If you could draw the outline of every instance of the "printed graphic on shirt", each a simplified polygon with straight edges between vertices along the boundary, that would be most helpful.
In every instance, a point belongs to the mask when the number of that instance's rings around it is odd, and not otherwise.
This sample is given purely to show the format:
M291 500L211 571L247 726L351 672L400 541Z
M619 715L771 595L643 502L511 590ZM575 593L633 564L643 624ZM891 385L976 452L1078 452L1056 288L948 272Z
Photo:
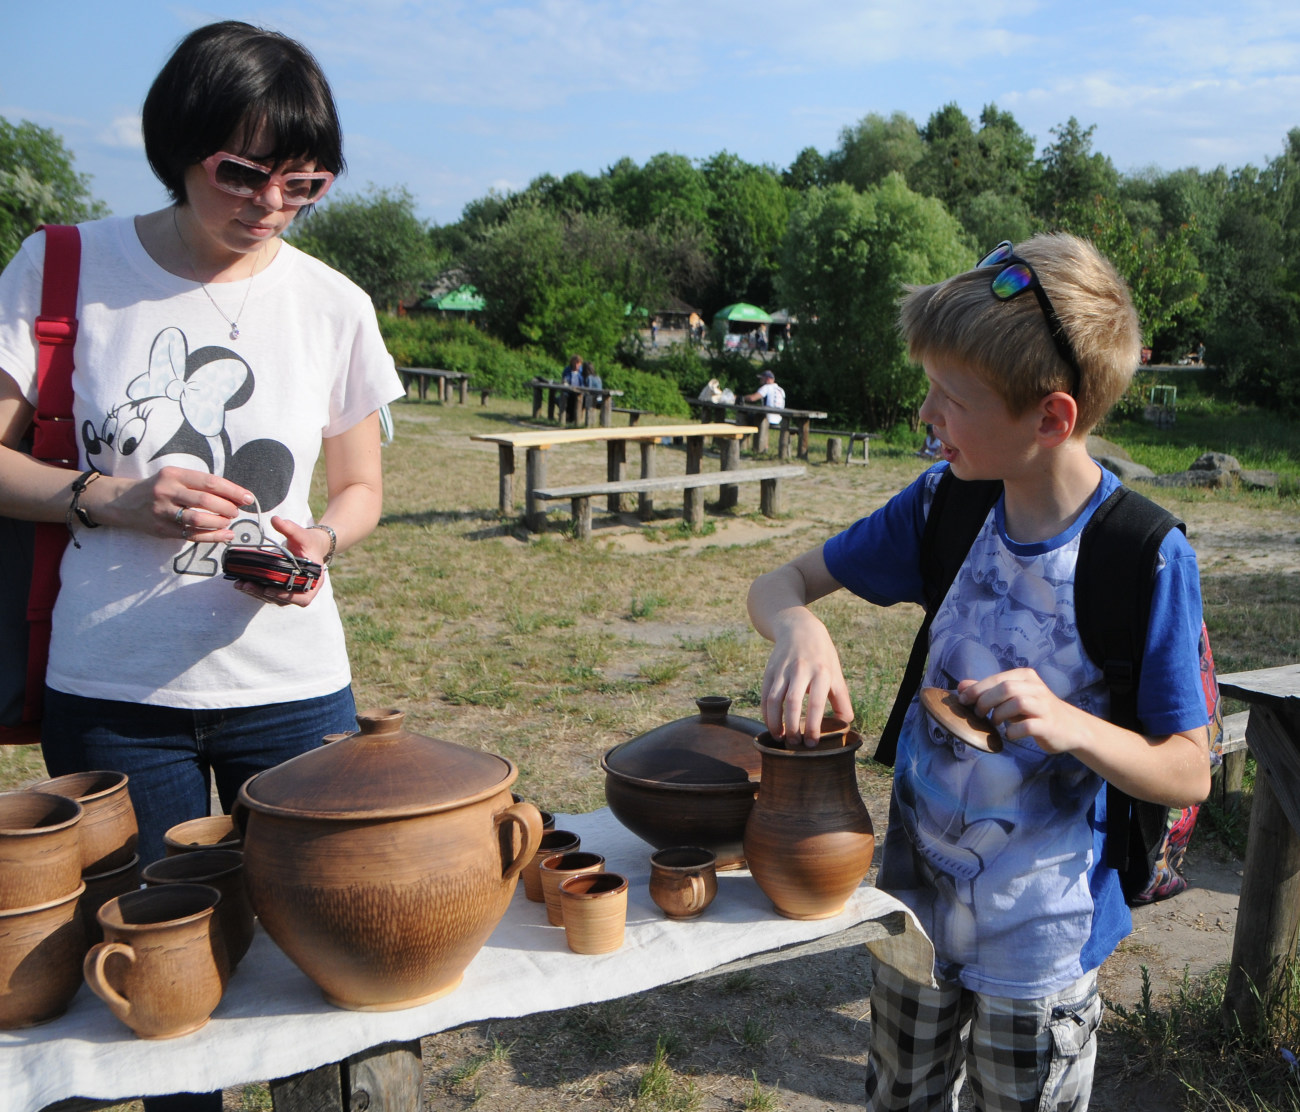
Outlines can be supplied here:
M250 403L256 386L253 370L234 350L212 344L190 352L185 334L177 327L164 328L151 344L148 369L129 382L125 399L109 409L98 428L89 419L83 422L81 434L87 458L103 471L112 473L111 458L141 454L150 461L176 457L166 462L223 476L255 493L263 513L270 513L287 496L294 473L294 460L286 444L262 437L235 447L225 423L229 412ZM172 562L175 573L211 577L220 573L219 543L192 543ZM256 517L234 521L236 544L258 544L263 537Z
M982 753L957 740L914 704L904 728L894 788L897 813L905 839L887 848L880 885L912 904L942 958L944 975L985 991L1059 979L1061 954L1077 955L1090 930L1092 907L1088 873L1093 851L1088 815L1101 780L1073 757L1047 755L1031 738L1008 740L1001 754ZM1106 714L1107 694L1101 675L1079 646L1074 613L1073 583L1078 537L1053 550L1023 556L1006 545L991 514L933 623L925 684L955 690L958 682L1017 668L1033 668L1056 695L1094 714Z

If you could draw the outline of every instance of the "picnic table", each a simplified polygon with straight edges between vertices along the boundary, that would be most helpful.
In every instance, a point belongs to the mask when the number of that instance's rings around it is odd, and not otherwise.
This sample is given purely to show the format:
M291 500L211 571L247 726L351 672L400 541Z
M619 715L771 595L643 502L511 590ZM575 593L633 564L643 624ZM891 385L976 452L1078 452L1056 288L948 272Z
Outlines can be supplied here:
M854 892L843 911L832 919L800 921L779 917L745 870L720 873L717 898L700 919L681 923L666 919L648 897L650 847L603 810L556 819L607 859L607 868L629 877L627 928L623 948L610 954L583 957L567 950L563 928L549 926L543 905L527 901L521 883L501 922L466 970L462 986L436 1001L395 1012L356 1012L334 1008L259 928L210 1023L187 1037L155 1041L138 1039L83 985L65 1016L43 1026L0 1033L0 1087L7 1112L35 1112L58 1101L62 1112L149 1095L211 1090L270 1079L276 1112L329 1112L365 1108L372 1112L412 1112L421 1107L420 1037L488 1019L516 1017L603 1001L746 966L862 943L915 980L930 983L934 952L921 927L901 903L865 883Z
M541 414L543 394L546 398L548 420L555 420L558 407L561 424L567 422L569 398L576 402L574 425L592 426L594 413L599 412L599 425L609 427L612 423L613 398L622 397L625 392L604 387L583 387L538 378L532 380L533 398L532 417L537 420Z
M418 399L422 401L426 400L430 381L437 384L438 400L444 404L450 400L451 385L455 384L458 389L460 405L466 403L470 377L468 373L434 368L396 367L397 371L404 387L408 392L412 382L416 383Z
M798 441L797 456L801 459L808 459L810 430L812 421L827 419L827 412L750 404L737 402L729 403L696 399L688 402L703 421L724 421L728 412L747 415L765 415L752 430L755 435L755 451L768 451L770 422L765 418L770 415L780 415L778 455L781 460L791 459L791 434L797 427Z
M620 512L623 494L638 494L638 510L643 520L652 516L656 489L656 447L662 440L683 440L686 451L686 474L701 475L705 443L712 439L722 440L721 465L722 506L736 505L736 486L742 482L756 481L776 483L783 477L793 477L792 470L765 477L739 469L739 441L751 431L735 424L679 424L571 429L536 429L510 432L473 434L471 440L498 444L500 512L506 516L514 513L515 449L524 448L526 453L525 488L525 519L530 531L543 532L547 515L537 492L547 489L546 452L553 447L566 444L606 442L606 483L592 489L593 494L606 494L610 512ZM641 452L640 480L627 478L626 443L638 442ZM696 518L695 500L700 497L700 487L687 488L684 511L688 520ZM775 487L770 487L772 500L767 512L777 513ZM556 497L575 497L567 489ZM620 484L620 489L605 489L605 484Z
M1249 1032L1258 1028L1267 1005L1284 986L1287 961L1296 956L1297 933L1300 928L1300 664L1218 676L1220 693L1247 701L1250 707L1245 739L1257 765L1234 940L1223 1007Z

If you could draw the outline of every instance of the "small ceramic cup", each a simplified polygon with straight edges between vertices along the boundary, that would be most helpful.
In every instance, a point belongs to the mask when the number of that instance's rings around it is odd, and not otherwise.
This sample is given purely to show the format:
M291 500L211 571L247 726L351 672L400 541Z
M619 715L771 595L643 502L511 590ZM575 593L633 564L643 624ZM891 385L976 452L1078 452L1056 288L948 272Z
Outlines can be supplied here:
M129 793L127 774L115 771L89 771L64 775L42 782L35 790L69 797L81 804L84 813L79 826L82 873L87 876L103 874L127 865L135 857L138 838L138 823Z
M533 902L544 902L544 894L539 870L542 860L557 853L575 852L580 848L580 836L570 831L545 829L537 851L523 869L522 876L526 897Z
M86 953L83 970L87 984L138 1037L149 1039L173 1038L204 1027L220 1001L230 972L221 931L216 926L215 909L222 896L216 889L205 885L176 883L126 893L106 902L97 913L105 940Z
M559 896L559 886L564 879L575 874L603 872L605 860L602 855L584 851L555 853L543 859L540 869L548 920L553 926L563 926L564 922Z
M625 876L611 871L571 874L560 883L559 892L563 910L567 946L574 952L581 954L601 954L618 950L623 945L627 908L628 881Z
M202 849L217 847L239 850L242 846L242 838L230 815L221 814L205 816L180 823L166 831L163 838L166 854L170 856Z
M210 885L221 893L221 901L217 906L216 917L223 936L232 973L249 948L254 934L254 914L245 885L242 852L232 849L214 847L180 854L153 862L143 869L142 878L147 886L183 883Z
M649 889L652 900L670 919L685 920L697 918L713 900L717 893L716 856L712 851L698 847L671 847L662 849L651 855L651 873Z
M83 874L85 889L80 901L80 909L85 926L88 943L92 945L102 940L102 932L97 917L98 909L111 898L140 888L139 854L135 854L126 864L101 872Z

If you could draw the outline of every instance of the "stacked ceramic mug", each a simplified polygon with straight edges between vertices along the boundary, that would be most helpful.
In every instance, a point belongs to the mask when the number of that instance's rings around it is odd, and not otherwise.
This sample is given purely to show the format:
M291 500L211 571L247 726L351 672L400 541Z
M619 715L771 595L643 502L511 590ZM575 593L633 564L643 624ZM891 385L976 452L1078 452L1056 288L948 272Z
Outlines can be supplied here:
M46 791L22 790L0 793L0 1029L31 1026L62 1015L82 981L82 963L88 944L79 902L86 889L82 877L80 836L83 808L76 800Z

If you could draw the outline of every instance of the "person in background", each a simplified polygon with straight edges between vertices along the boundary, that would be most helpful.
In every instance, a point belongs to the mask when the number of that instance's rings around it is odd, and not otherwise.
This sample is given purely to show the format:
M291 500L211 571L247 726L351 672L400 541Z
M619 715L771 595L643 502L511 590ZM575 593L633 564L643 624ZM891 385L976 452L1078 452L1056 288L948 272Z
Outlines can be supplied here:
M756 391L743 397L745 402L756 402L765 406L778 409L785 407L786 397L784 389L776 383L774 373L769 369L765 368L758 373L760 384ZM771 425L780 425L782 418L780 414L772 413L766 418Z
M209 812L210 774L226 810L249 776L320 745L325 734L354 730L356 721L345 640L328 569L333 558L365 538L379 521L382 497L379 409L404 394L368 296L342 275L281 240L301 210L321 200L344 167L341 130L329 85L311 53L292 39L236 21L196 29L181 42L150 88L141 114L145 153L173 203L145 215L82 224L73 410L79 448L75 472L39 461L17 450L37 404L35 320L40 311L46 235L29 236L0 278L0 513L29 521L67 523L74 536L63 555L45 688L42 749L49 775L102 769L126 772L138 821L140 864L162 857L166 829ZM225 546L264 541L325 567L318 583L305 593L222 578ZM221 1093L150 1098L148 1111L221 1109ZM313 509L309 490L317 459L324 463L324 505Z
M562 373L561 380L564 385L574 387L580 387L584 385L584 361L580 355L574 354ZM571 423L576 421L578 410L579 395L575 393L565 393L563 397L565 420Z
M926 436L922 448L917 451L916 456L928 459L937 459L941 448L941 440L935 435L932 424L926 424Z

